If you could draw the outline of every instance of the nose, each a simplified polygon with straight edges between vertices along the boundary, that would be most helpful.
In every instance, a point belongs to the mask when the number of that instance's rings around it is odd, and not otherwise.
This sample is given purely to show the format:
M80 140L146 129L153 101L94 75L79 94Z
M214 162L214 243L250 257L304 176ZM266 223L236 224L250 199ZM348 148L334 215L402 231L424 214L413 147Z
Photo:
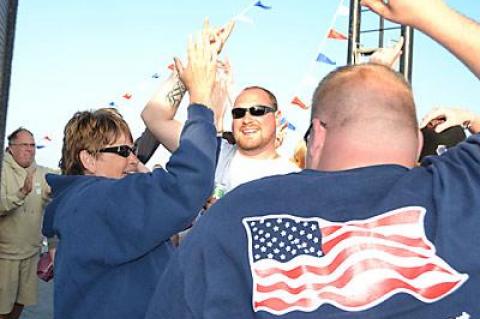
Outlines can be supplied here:
M242 121L244 123L248 123L253 121L253 120L252 116L248 110L247 109L247 113L246 111L244 118L243 116Z

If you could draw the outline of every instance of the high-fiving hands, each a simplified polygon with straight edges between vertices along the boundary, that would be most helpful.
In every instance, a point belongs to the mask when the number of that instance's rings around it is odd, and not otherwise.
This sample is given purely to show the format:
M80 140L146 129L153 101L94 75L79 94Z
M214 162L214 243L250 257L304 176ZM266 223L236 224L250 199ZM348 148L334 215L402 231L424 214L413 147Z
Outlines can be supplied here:
M178 58L173 59L180 78L189 92L191 104L196 103L211 107L211 95L214 85L216 76L217 52L218 45L216 45L218 37L211 29L207 19L202 30L193 37L189 38L187 49L188 63L185 67ZM216 41L211 41L212 36Z

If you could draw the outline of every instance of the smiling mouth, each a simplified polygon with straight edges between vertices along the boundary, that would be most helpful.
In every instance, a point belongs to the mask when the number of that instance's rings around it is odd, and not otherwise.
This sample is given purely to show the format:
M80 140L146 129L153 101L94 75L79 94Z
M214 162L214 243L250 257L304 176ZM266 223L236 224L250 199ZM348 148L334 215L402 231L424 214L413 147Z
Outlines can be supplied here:
M260 130L257 128L244 128L240 130L242 134L247 135L252 135L258 132Z

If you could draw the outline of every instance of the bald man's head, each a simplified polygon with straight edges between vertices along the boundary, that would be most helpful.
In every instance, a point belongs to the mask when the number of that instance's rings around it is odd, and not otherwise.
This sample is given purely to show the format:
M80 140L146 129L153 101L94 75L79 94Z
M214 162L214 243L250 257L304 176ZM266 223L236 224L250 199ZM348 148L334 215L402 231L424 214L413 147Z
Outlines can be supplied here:
M421 144L415 110L414 102L411 88L401 75L382 65L368 64L342 67L332 72L321 81L314 94L312 104L312 120L317 119L316 123L322 123L322 129L314 125L312 131L314 136L309 144L308 162L309 168L333 170L383 164L395 164L411 167L416 162Z
M320 83L313 96L312 107L312 118L318 118L327 124L329 129L344 129L353 130L358 129L367 130L371 129L408 130L416 133L418 128L413 97L409 84L404 80L403 76L382 65L369 64L349 66L339 68L328 75Z

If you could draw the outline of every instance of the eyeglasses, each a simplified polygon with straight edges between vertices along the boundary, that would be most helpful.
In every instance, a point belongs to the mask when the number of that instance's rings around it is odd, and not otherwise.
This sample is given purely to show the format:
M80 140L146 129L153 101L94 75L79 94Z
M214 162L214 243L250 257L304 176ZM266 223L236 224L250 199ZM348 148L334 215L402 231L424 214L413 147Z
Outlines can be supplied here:
M271 107L262 105L255 105L248 108L233 108L232 111L232 115L233 119L238 119L242 118L246 115L247 111L251 114L250 115L258 117L258 116L262 116L266 114L271 112L275 112L275 109Z
M136 153L136 149L128 145L118 145L120 146L115 146L103 148L98 151L98 152L103 153L112 153L116 154L125 158L129 157L131 153L135 154Z
M36 146L36 144L34 143L12 143L8 145L13 146L19 146L23 148L29 148L27 147L35 148Z
M308 140L309 141L312 128L312 124L311 122L305 134L304 135L303 139L305 142L305 144L308 144ZM321 121L320 120L320 125L324 127L325 128L327 128L327 124L325 122Z

